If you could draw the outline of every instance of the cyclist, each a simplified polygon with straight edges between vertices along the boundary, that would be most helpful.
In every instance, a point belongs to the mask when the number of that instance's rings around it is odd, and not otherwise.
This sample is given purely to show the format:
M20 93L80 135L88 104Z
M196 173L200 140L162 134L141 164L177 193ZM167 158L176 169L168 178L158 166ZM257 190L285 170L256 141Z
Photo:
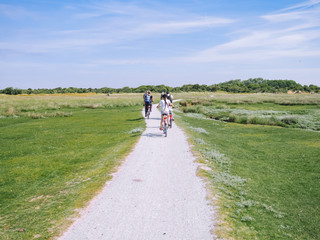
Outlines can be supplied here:
M174 98L169 92L169 91L166 92L167 98L172 104ZM172 107L170 105L169 110L169 114L173 114L173 111ZM174 121L173 115L172 116L172 121Z
M163 117L164 115L168 115L169 113L169 107L172 106L173 108L173 104L170 102L171 101L167 99L167 95L165 94L164 93L162 100L160 102L157 106L158 109L161 105L161 115L160 130L164 130L162 128L163 121Z
M145 118L147 115L148 107L150 104L150 112L152 109L153 96L152 96L150 91L147 91L147 94L144 99L145 99Z
M169 92L169 91L166 92L167 96L167 99L170 100L171 104L173 102L174 98Z
M160 101L164 98L163 97L165 94L163 91L161 94Z

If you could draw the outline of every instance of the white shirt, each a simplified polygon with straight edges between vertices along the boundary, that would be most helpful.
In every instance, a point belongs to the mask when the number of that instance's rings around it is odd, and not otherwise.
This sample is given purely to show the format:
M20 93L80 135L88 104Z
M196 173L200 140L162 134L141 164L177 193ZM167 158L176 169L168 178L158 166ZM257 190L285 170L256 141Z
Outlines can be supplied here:
M165 104L165 100L161 100L160 102L161 110L161 114L166 113L168 114L169 112L169 104L171 103L170 100L167 99Z

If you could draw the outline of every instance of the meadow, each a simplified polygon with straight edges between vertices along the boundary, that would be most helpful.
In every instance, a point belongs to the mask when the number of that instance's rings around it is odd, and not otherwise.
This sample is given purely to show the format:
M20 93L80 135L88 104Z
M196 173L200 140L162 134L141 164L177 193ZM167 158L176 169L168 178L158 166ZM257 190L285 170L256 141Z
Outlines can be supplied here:
M59 234L78 215L80 210L101 190L107 180L111 179L111 175L134 146L145 126L141 111L142 107L141 94L113 94L108 97L101 94L66 94L62 95L26 95L12 96L0 95L0 132L1 136L0 149L1 168L0 173L0 239L51 239Z
M200 162L206 166L200 173L207 181L212 193L211 199L217 207L217 221L215 230L220 238L231 239L319 239L320 173L319 157L320 153L319 118L320 95L314 94L291 95L285 94L243 94L205 93L173 93L174 99L184 99L176 103L176 120L187 132L194 151ZM101 94L64 94L46 95L38 95L0 96L0 157L1 161L0 176L0 239L51 239L59 234L79 215L79 211L99 192L137 141L145 126L141 113L142 103L141 94L112 94L108 96ZM159 99L158 95L154 94L155 100Z
M320 189L320 164L319 160L320 152L320 136L319 127L320 95L254 94L246 94L204 93L200 94L192 93L185 98L184 94L175 94L179 98L184 98L176 112L176 120L187 132L199 161L207 167L199 172L206 178L212 193L211 198L214 204L218 206L215 232L222 239L320 239L319 225Z

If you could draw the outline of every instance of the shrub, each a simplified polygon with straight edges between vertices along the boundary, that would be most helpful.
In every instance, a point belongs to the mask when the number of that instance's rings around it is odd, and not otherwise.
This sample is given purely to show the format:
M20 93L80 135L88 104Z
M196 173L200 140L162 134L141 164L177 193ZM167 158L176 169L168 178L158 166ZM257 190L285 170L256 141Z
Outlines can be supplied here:
M6 110L6 115L9 116L14 116L15 115L15 111L13 107L9 107L7 111Z
M188 102L185 100L183 100L179 102L180 106L187 107L188 106Z
M209 134L205 129L201 128L190 127L190 129L191 129L196 132L201 133L207 134L208 135Z
M205 111L204 107L200 105L201 106L193 106L185 107L181 110L185 113L205 113Z
M229 121L232 122L236 122L237 120L237 116L233 114L232 113L229 117Z
M282 118L281 121L286 124L290 125L297 124L299 122L297 118L293 117L284 117L286 118Z
M248 222L256 220L252 217L247 215L245 217L244 215L241 219L242 222Z
M245 124L247 124L248 120L249 119L245 116L241 116L238 121L238 123Z
M27 116L33 118L34 119L38 119L45 118L44 115L40 114L42 113L38 113L32 112L34 113L28 113Z
M82 106L86 108L96 109L97 108L103 106L100 104L83 104Z

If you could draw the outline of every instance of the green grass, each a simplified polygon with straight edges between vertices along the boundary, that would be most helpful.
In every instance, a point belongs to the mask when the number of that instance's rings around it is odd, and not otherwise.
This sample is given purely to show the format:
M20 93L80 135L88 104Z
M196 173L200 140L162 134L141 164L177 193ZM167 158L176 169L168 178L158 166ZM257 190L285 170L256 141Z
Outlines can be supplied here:
M254 124L300 128L320 131L320 105L309 104L301 105L290 105L286 106L280 103L271 103L262 101L248 104L243 102L238 104L225 102L221 102L196 99L194 100L184 101L180 102L181 110L186 113L197 113L204 114L206 117L219 120L244 124Z
M85 96L84 98L75 99L71 96L66 100L57 96L53 99L31 97L22 101L20 97L11 98L10 104L16 109L20 109L15 116L0 117L0 130L1 134L0 153L1 164L0 175L0 239L49 239L57 235L69 224L80 209L101 190L107 180L111 178L111 174L129 152L138 138L145 125L141 114L142 104L139 95L132 97L129 105L127 96L119 96L118 100L111 100L102 98L96 99ZM34 118L21 114L21 107L29 105L31 109L23 113L33 112L42 115L46 112L68 112L73 113L67 116L57 114L40 118ZM104 107L90 108L82 106L86 104L90 105L100 103ZM48 109L48 105L60 105L56 110ZM68 107L59 103L60 101L69 103Z
M204 114L194 113L179 113L180 117L175 118L186 129L194 145L194 149L206 165L210 166L212 171L202 171L211 184L214 195L217 199L219 220L216 232L220 238L233 239L320 239L320 217L319 213L320 209L320 133L301 129L247 124L228 123L205 118ZM301 106L289 106L285 108L273 104L268 106L274 109L279 107L283 111L299 110ZM260 110L264 109L264 105L257 106L242 104L237 107L243 109Z

